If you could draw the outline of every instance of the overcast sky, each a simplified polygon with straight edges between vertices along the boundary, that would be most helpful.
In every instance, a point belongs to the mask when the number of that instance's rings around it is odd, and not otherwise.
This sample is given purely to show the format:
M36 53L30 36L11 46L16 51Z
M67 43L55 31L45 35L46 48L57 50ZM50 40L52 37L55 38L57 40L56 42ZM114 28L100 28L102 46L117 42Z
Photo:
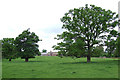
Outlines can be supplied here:
M0 39L5 38L14 38L18 36L18 35L22 33L22 31L28 29L29 27L31 32L35 32L39 37L39 38L43 40L39 42L39 48L41 52L43 48L44 49L47 49L47 51L53 51L52 46L56 44L57 44L58 41L53 38L57 36L55 35L62 33L63 30L61 29L62 25L60 18L62 18L66 12L70 9L82 7L86 6L84 5L87 4L93 4L97 6L101 7L107 10L109 9L113 11L118 13L118 4L119 0L0 0Z

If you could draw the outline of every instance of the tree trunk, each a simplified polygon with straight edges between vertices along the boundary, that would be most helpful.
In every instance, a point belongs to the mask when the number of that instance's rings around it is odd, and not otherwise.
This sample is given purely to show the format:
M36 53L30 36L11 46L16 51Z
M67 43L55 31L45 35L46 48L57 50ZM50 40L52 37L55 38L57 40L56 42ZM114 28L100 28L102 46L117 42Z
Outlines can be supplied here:
M89 53L87 57L87 62L89 63L91 60Z
M8 60L11 61L11 59Z
M90 47L89 45L88 47L88 51L87 60L88 64L91 60L91 57L90 52L91 54Z
M28 58L25 58L25 62L28 62Z

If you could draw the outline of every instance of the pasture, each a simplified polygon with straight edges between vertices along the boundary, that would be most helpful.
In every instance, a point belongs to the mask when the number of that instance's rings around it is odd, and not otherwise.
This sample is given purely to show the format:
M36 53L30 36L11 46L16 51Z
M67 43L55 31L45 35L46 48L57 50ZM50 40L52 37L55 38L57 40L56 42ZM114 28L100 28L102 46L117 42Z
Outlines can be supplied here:
M24 59L19 59L21 58L15 59L10 62L8 60L4 59L3 58L2 65L2 78L118 78L118 59L112 58L91 58L91 63L87 63L86 64L87 60L86 58L79 58L73 59L69 57L59 58L61 57L53 56L36 56L36 58L33 58L29 59L29 62L25 62Z

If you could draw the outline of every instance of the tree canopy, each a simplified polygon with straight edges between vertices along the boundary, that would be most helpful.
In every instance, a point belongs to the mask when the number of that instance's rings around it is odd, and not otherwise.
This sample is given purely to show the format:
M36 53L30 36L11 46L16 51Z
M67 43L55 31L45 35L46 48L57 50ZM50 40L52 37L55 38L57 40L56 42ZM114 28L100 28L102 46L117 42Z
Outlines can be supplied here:
M110 10L106 10L101 8L102 7L98 7L94 5L87 6L89 5L87 4L83 7L71 9L66 13L65 14L61 19L61 20L63 23L62 29L65 29L66 31L59 35L58 34L56 40L63 40L62 42L57 44L58 45L53 46L55 50L59 50L59 52L60 54L71 55L76 57L76 53L78 57L83 55L87 56L87 62L90 62L90 59L93 48L96 44L99 44L100 46L100 42L102 44L104 40L106 40L109 35L109 34L117 35L117 31L114 30L114 29L118 24L118 14L115 13ZM108 35L106 35L107 33Z
M3 38L2 43L2 57L10 60L8 61L11 61L11 59L15 59L17 56L16 52L15 54L15 49L14 38Z
M48 51L45 49L43 49L42 52L45 53Z
M118 33L118 36L116 42L116 48L115 53L115 57L120 57L120 33Z
M104 50L103 46L99 45L100 46L95 46L97 47L93 48L92 55L90 56L95 57L99 57L103 55L104 51Z
M25 59L26 62L28 62L28 59L31 58L35 58L36 55L40 55L41 53L39 51L38 47L39 47L37 43L39 43L37 42L41 40L39 38L34 32L30 32L28 28L27 30L24 30L17 38L16 36L15 42L18 55L23 59Z

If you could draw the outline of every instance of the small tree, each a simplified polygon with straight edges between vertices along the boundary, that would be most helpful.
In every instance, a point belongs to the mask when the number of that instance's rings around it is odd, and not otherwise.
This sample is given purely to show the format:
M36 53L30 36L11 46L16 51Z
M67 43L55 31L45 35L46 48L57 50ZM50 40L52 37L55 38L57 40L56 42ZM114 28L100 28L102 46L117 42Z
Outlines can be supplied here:
M113 56L116 49L117 44L116 46L116 40L111 39L109 42L106 42L106 46L107 46L106 50L108 54L108 57L112 57L112 54Z
M36 55L40 55L40 53L38 47L39 47L37 43L39 41L40 41L38 36L33 32L30 32L28 28L27 30L25 30L21 33L23 34L20 34L17 38L16 36L15 42L17 50L19 57L22 57L20 58L25 59L26 62L28 62L28 59L31 58L35 58Z
M15 59L17 55L15 52L15 49L14 38L3 38L2 43L2 57L8 59L9 59L10 62L12 60L10 59Z
M108 36L107 37L107 38L105 42L105 46L107 46L106 51L108 52L108 56L106 57L112 57L116 55L114 54L117 46L117 42L118 32L116 30L112 30Z
M73 45L75 41L75 44L77 39L81 40L82 43L84 43L84 48L82 49L78 47L81 51L76 53L82 54L81 53L82 51L86 52L84 53L87 57L87 62L90 62L91 60L92 48L93 50L94 45L99 44L106 36L105 32L106 33L110 34L113 30L118 24L118 15L114 12L110 11L112 10L107 10L103 9L100 7L98 7L94 5L90 5L90 8L86 3L86 6L85 7L75 8L68 11L70 12L65 13L65 14L61 19L61 20L63 23L63 24L62 28L66 30L66 31L62 33L63 34L57 36L58 41L59 40L62 39L65 46L66 45L67 47L66 43L70 41L70 44L68 44L70 47L72 43ZM57 46L54 46L54 49L61 51L63 51L63 48L65 53L65 54L69 54L66 50L68 48L65 47L60 45L59 44L59 42ZM70 51L70 49L67 50L68 51ZM57 47L59 46L59 48ZM68 35L65 35L66 34Z
M115 57L120 57L120 34L119 32L116 42L116 48L115 53Z
M102 56L102 55L104 52L104 48L101 46L97 46L93 49L92 56L94 57L98 57Z
M85 47L84 47L85 44L84 43L81 39L77 39L73 42L71 41L71 39L67 38L66 42L61 42L61 43L58 43L59 46L54 45L53 47L55 50L60 50L58 51L59 54L58 54L58 56L62 57L62 56L71 56L73 58L73 57L76 57L79 58L83 56L85 56ZM67 36L67 35L64 35ZM63 55L61 56L61 55Z
M45 53L48 51L45 49L43 49L42 52Z

